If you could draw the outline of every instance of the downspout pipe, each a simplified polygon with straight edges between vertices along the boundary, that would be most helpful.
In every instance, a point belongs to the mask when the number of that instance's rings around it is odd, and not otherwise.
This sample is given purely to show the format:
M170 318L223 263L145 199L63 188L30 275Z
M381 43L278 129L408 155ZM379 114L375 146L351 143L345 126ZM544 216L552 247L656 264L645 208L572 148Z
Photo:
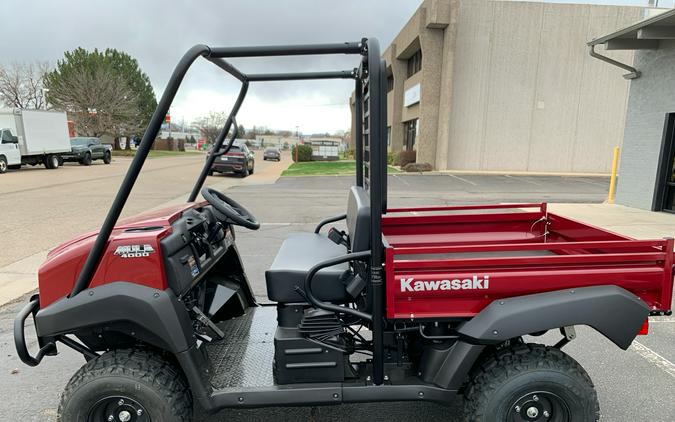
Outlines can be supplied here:
M589 55L592 57L600 60L615 66L628 71L629 73L623 75L624 78L630 80L639 78L641 76L641 72L635 68L607 57L600 54L595 51L595 44L589 44Z

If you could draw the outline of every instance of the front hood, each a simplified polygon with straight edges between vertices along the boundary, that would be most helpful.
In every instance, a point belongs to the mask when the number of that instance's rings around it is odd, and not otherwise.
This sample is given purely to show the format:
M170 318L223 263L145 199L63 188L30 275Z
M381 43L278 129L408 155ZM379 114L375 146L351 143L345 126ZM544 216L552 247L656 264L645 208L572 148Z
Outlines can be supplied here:
M179 218L184 211L188 209L203 205L203 203L183 203L175 205L147 211L134 216L129 217L119 220L112 233L111 238L117 234L131 228L152 227L157 227L168 228L175 220ZM65 242L51 250L48 254L48 260L71 249L85 245L88 251L99 232L98 230L85 233Z
M171 232L171 224L182 215L185 210L203 205L205 203L182 203L175 205L150 211L120 220L112 232L98 268L91 282L90 287L121 280L161 289L165 287L165 280L161 257L160 240ZM46 260L41 266L38 272L40 295L40 303L42 307L69 294L98 235L98 231L91 231L62 244L50 251ZM123 247L140 246L152 252L147 255L129 261L115 251ZM129 230L135 228L144 228L147 230Z

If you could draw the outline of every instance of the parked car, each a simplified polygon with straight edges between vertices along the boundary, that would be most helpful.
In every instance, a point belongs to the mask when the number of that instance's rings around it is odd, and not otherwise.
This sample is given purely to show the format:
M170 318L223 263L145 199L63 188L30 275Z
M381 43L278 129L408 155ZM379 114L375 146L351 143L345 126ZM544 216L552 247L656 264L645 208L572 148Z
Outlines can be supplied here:
M99 138L93 137L75 137L70 139L71 147L71 152L63 155L63 161L72 162L78 162L82 165L88 166L92 164L93 160L101 159L106 164L110 164L112 155L112 146L107 144L103 144Z
M225 154L219 155L215 160L208 174L212 176L215 172L220 173L234 173L239 174L242 178L254 173L254 154L247 146L244 141L235 140L229 151Z
M281 153L279 149L277 148L268 148L264 150L263 159L266 160L273 160L280 161L281 157Z

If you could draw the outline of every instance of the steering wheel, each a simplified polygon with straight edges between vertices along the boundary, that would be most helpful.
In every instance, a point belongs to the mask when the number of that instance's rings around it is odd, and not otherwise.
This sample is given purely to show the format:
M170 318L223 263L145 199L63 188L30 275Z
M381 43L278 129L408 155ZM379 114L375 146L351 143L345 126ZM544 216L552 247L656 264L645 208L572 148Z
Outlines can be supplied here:
M205 186L201 191L202 195L206 201L216 209L220 213L226 216L231 223L245 227L251 230L257 230L260 228L260 224L251 212L224 194L214 189Z

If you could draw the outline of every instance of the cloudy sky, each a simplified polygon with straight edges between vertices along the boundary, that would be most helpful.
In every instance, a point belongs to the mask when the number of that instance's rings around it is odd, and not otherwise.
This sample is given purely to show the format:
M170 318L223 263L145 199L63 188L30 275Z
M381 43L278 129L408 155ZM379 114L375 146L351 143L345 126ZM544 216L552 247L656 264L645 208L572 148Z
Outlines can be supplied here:
M190 46L199 43L215 46L226 46L356 41L365 36L379 38L383 48L387 46L423 0L169 0L61 1L38 0L1 0L0 15L6 18L0 26L3 63L39 60L57 61L65 51L80 47L88 49L113 47L124 51L138 59L141 67L149 76L159 98L173 68L181 56ZM331 132L350 128L348 99L352 86L351 81L309 81L253 84L239 116L239 122L248 128L255 124L277 129L295 130L297 125L302 133ZM171 109L172 121L180 123L183 119L188 122L211 111L229 111L239 85L205 60L196 64L188 75ZM310 58L244 59L232 61L245 72L273 72L351 69L357 65L356 57L338 56L319 56ZM649 0L557 0L561 2L645 5ZM660 5L672 7L675 0L660 0Z

